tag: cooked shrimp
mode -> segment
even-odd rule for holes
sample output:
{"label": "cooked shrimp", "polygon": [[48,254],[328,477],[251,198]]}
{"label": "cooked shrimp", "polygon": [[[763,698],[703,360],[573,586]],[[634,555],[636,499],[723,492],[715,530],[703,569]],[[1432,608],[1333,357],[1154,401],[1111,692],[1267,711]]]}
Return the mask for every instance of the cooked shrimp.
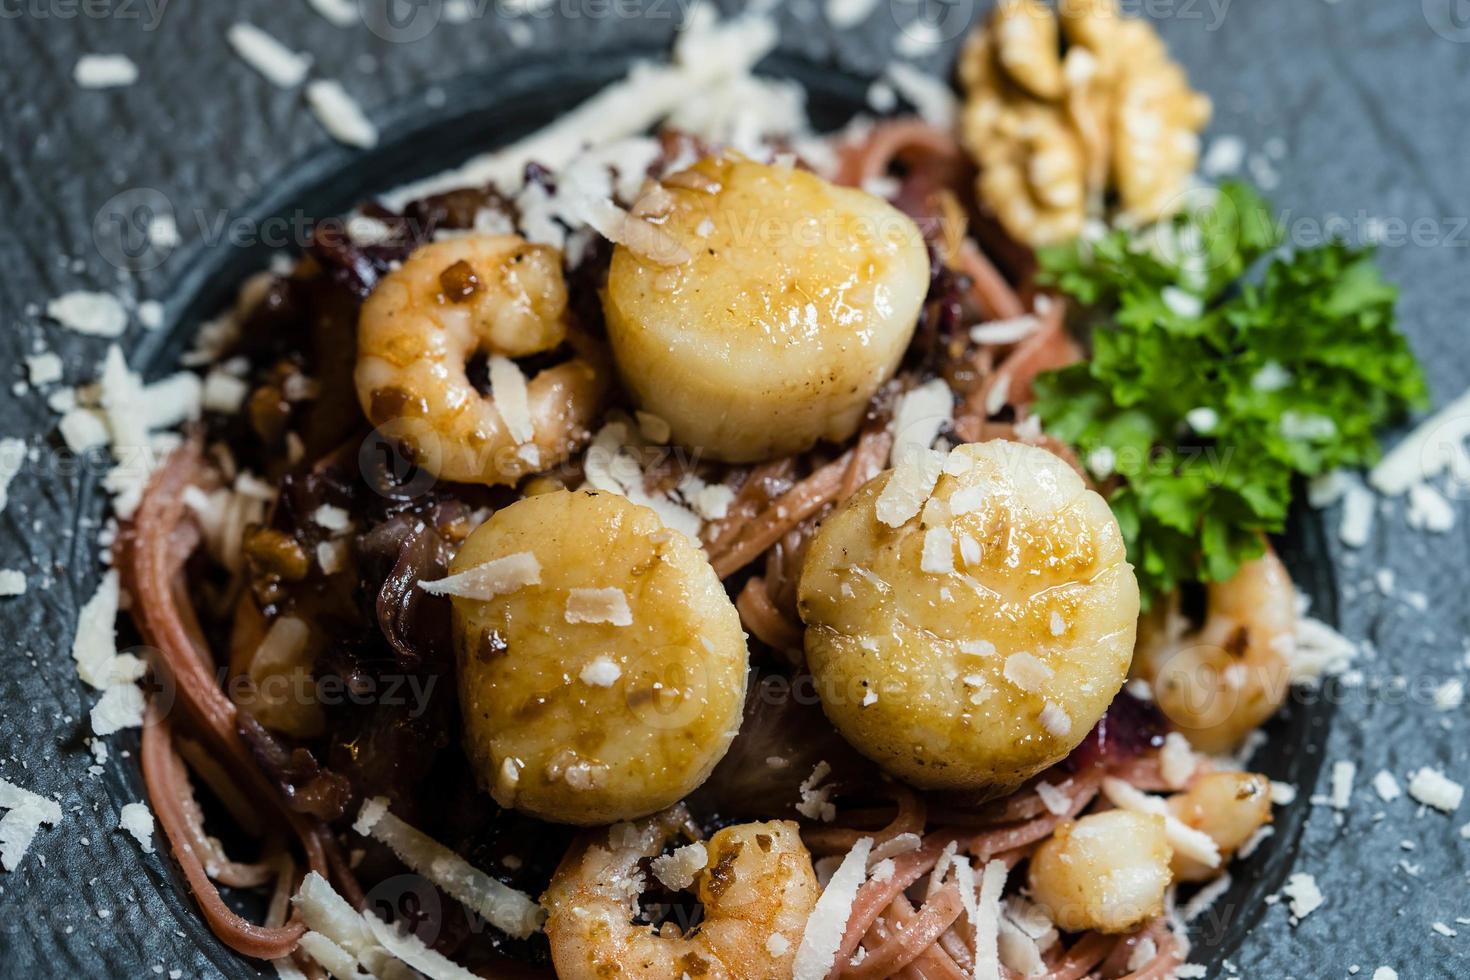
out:
{"label": "cooked shrimp", "polygon": [[703,980],[773,980],[791,977],[794,955],[819,892],[811,860],[793,821],[740,824],[722,829],[704,844],[705,861],[693,871],[693,888],[704,909],[701,923],[683,932],[670,921],[658,928],[633,922],[644,883],[640,863],[655,856],[691,825],[683,805],[631,824],[620,824],[584,836],[563,858],[542,901],[550,914],[545,927],[556,972],[567,980],[616,977],[641,978],[699,977]]}
{"label": "cooked shrimp", "polygon": [[[584,440],[603,406],[608,380],[600,359],[581,338],[571,338],[580,356],[541,371],[529,383],[510,359],[553,351],[568,339],[567,294],[559,251],[509,235],[474,235],[425,244],[382,280],[364,304],[359,321],[355,382],[359,400],[370,421],[409,450],[416,462],[443,479],[469,483],[510,484],[562,461]],[[467,376],[467,362],[476,355],[489,355],[492,397],[483,396]]]}
{"label": "cooked shrimp", "polygon": [[1172,856],[1163,816],[1113,809],[1063,824],[1033,855],[1027,871],[1032,898],[1047,910],[1058,927],[1071,931],[1092,929],[1112,933],[1125,932],[1163,912]]}
{"label": "cooked shrimp", "polygon": [[1221,855],[1220,865],[1211,869],[1183,854],[1175,853],[1172,867],[1175,880],[1200,881],[1215,877],[1223,870],[1231,855],[1272,819],[1270,781],[1264,775],[1242,772],[1217,772],[1204,775],[1186,791],[1169,797],[1167,803],[1172,814],[1186,825],[1202,831],[1212,839]]}
{"label": "cooked shrimp", "polygon": [[1177,598],[1140,622],[1133,671],[1151,684],[1159,707],[1201,752],[1218,753],[1230,751],[1280,707],[1289,686],[1288,656],[1294,644],[1297,619],[1294,589],[1286,569],[1270,549],[1261,558],[1243,564],[1232,579],[1208,586],[1206,616],[1199,629],[1190,633],[1187,621],[1178,612]]}

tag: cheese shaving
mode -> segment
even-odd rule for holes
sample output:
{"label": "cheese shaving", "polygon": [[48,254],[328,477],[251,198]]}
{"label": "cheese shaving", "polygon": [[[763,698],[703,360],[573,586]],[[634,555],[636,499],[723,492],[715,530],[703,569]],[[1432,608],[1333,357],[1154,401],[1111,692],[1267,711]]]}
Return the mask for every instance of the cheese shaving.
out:
{"label": "cheese shaving", "polygon": [[294,88],[306,78],[311,66],[311,58],[292,51],[267,32],[247,22],[237,22],[228,29],[226,36],[229,43],[239,57],[271,83],[281,88]]}
{"label": "cheese shaving", "polygon": [[1036,691],[1054,676],[1054,670],[1031,654],[1020,651],[1006,658],[1003,674],[1007,681],[1024,691]]}
{"label": "cheese shaving", "polygon": [[1001,976],[998,942],[1000,902],[1008,872],[1007,864],[1001,860],[991,860],[985,865],[972,917],[975,928],[975,980],[1000,980]]}
{"label": "cheese shaving", "polygon": [[1017,317],[986,322],[970,328],[970,339],[977,344],[1004,345],[1017,343],[1034,333],[1040,326],[1040,319],[1031,313]]}
{"label": "cheese shaving", "polygon": [[1061,816],[1068,813],[1072,804],[1071,797],[1057,787],[1044,781],[1036,785],[1037,794],[1046,810],[1054,815]]}
{"label": "cheese shaving", "polygon": [[0,865],[7,871],[14,871],[19,865],[42,824],[57,826],[62,816],[59,805],[51,800],[22,788],[0,778],[0,806],[8,811],[0,821]]}
{"label": "cheese shaving", "polygon": [[1398,443],[1370,472],[1369,483],[1381,493],[1390,496],[1398,496],[1407,492],[1413,485],[1430,480],[1454,468],[1456,472],[1466,472],[1465,466],[1470,460],[1466,453],[1465,442],[1470,436],[1470,391],[1466,391],[1439,411],[1424,421]]}
{"label": "cheese shaving", "polygon": [[619,587],[603,588],[574,588],[569,591],[565,611],[565,618],[567,623],[604,623],[621,627],[632,626],[633,618],[626,594]]}
{"label": "cheese shaving", "polygon": [[114,569],[104,575],[95,592],[82,607],[72,647],[72,655],[79,677],[96,690],[104,690],[116,684],[133,682],[142,677],[146,666],[134,655],[117,653],[115,627],[120,595],[119,576]]}
{"label": "cheese shaving", "polygon": [[82,56],[75,65],[73,76],[75,82],[83,88],[100,89],[130,86],[136,82],[139,74],[137,66],[127,55],[116,54],[88,54]]}
{"label": "cheese shaving", "polygon": [[895,467],[877,499],[875,506],[877,519],[890,527],[900,527],[919,513],[932,493],[944,466],[946,454],[927,449],[915,452],[912,458]]}
{"label": "cheese shaving", "polygon": [[145,854],[154,853],[153,837],[155,824],[153,814],[146,803],[136,802],[123,805],[119,817],[119,829],[126,831],[136,840]]}
{"label": "cheese shaving", "polygon": [[329,135],[340,142],[353,147],[368,148],[375,146],[378,140],[378,131],[358,104],[336,80],[316,80],[307,85],[306,93],[309,105]]}
{"label": "cheese shaving", "polygon": [[481,980],[480,976],[455,963],[427,946],[412,933],[403,933],[371,913],[363,913],[363,919],[375,940],[394,957],[431,980]]}
{"label": "cheese shaving", "polygon": [[511,593],[530,585],[541,583],[541,567],[535,555],[529,552],[520,552],[496,559],[436,581],[419,581],[419,587],[430,594],[484,600]]}
{"label": "cheese shaving", "polygon": [[948,384],[940,377],[904,393],[897,404],[890,427],[894,437],[890,453],[890,465],[897,466],[930,449],[942,430],[953,423],[954,395]]}
{"label": "cheese shaving", "polygon": [[579,677],[583,682],[593,686],[610,687],[621,677],[621,668],[607,656],[599,656],[585,666],[580,672]]}
{"label": "cheese shaving", "polygon": [[333,977],[354,980],[361,975],[356,958],[323,934],[313,931],[308,931],[302,935],[298,943],[298,948],[318,964],[327,970]]}
{"label": "cheese shaving", "polygon": [[951,532],[946,526],[929,527],[924,534],[920,566],[922,571],[931,574],[953,574],[955,570],[953,555],[954,540]]}
{"label": "cheese shaving", "polygon": [[527,163],[534,161],[558,173],[586,146],[598,146],[646,132],[690,100],[691,93],[724,89],[750,72],[751,68],[775,47],[778,37],[775,25],[769,18],[752,14],[715,24],[713,11],[701,6],[692,14],[675,47],[672,64],[638,63],[622,81],[614,83],[549,125],[509,147],[473,158],[459,167],[393,191],[384,198],[388,207],[399,208],[416,199],[469,186],[492,184],[510,192],[520,187]]}
{"label": "cheese shaving", "polygon": [[835,818],[835,807],[830,801],[830,796],[833,790],[832,786],[822,787],[820,785],[832,771],[828,762],[822,761],[816,764],[810,774],[799,786],[800,801],[796,805],[797,811],[810,819],[829,822]]}
{"label": "cheese shaving", "polygon": [[1453,813],[1462,802],[1464,790],[1462,785],[1449,779],[1440,770],[1424,767],[1411,774],[1408,785],[1408,794],[1417,801],[1446,813]]}
{"label": "cheese shaving", "polygon": [[535,431],[529,405],[527,378],[519,367],[507,358],[497,355],[489,359],[489,377],[494,404],[506,426],[508,432],[518,445],[529,443],[533,439]]}
{"label": "cheese shaving", "polygon": [[410,868],[481,916],[492,925],[512,936],[523,939],[539,929],[545,913],[533,898],[504,884],[472,866],[456,853],[399,819],[388,811],[386,799],[379,797],[365,801],[353,829],[359,834],[370,836],[386,845]]}
{"label": "cheese shaving", "polygon": [[650,866],[655,876],[666,888],[676,892],[689,889],[694,882],[696,877],[708,864],[708,853],[704,843],[696,842],[676,849],[672,853],[654,858]]}
{"label": "cheese shaving", "polygon": [[872,837],[861,837],[842,860],[812,910],[807,922],[793,964],[793,980],[822,980],[831,970],[858,892],[866,877],[867,859],[873,845]]}
{"label": "cheese shaving", "polygon": [[1137,813],[1158,815],[1165,819],[1166,836],[1175,851],[1210,868],[1218,867],[1222,861],[1219,850],[1213,839],[1203,832],[1186,825],[1172,814],[1162,799],[1148,795],[1116,777],[1106,777],[1102,786],[1104,794],[1114,806]]}
{"label": "cheese shaving", "polygon": [[95,734],[105,736],[127,728],[141,727],[145,706],[145,698],[141,689],[130,683],[110,686],[90,711],[91,726]]}
{"label": "cheese shaving", "polygon": [[1282,892],[1289,900],[1290,913],[1295,920],[1301,920],[1323,905],[1325,900],[1313,876],[1307,873],[1295,873],[1289,876],[1287,884],[1283,887]]}
{"label": "cheese shaving", "polygon": [[127,320],[127,315],[120,301],[112,294],[84,291],[73,291],[51,300],[46,304],[46,315],[68,329],[82,334],[105,337],[118,337],[125,331]]}

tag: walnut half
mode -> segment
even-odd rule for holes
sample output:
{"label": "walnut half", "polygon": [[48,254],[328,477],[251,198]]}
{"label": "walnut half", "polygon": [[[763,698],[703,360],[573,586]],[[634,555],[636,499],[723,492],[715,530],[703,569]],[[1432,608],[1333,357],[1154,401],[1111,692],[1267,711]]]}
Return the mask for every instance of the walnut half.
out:
{"label": "walnut half", "polygon": [[1161,38],[1146,20],[1124,17],[1116,0],[1059,0],[1059,12],[1036,0],[1002,0],[988,23],[973,34],[961,58],[960,75],[967,94],[960,136],[980,168],[979,195],[1013,237],[1036,247],[1076,238],[1089,218],[1109,217],[1120,223],[1143,225],[1170,213],[1198,162],[1200,133],[1212,112],[1208,98],[1190,88],[1185,71],[1170,58]]}

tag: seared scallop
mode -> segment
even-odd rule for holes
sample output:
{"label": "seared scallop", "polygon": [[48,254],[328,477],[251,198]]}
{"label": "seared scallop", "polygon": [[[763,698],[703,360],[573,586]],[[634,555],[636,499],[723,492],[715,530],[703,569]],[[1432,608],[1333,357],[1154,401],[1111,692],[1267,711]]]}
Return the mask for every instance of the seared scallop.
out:
{"label": "seared scallop", "polygon": [[893,373],[911,337],[929,284],[929,262],[923,238],[912,221],[887,203],[862,191],[836,186],[800,169],[725,156],[708,158],[666,179],[638,212],[662,232],[668,247],[653,255],[620,245],[614,251],[603,305],[618,368],[642,409],[667,421],[675,441],[719,460],[745,462],[798,452],[822,439],[840,441],[854,434],[871,396]]}
{"label": "seared scallop", "polygon": [[799,584],[799,611],[806,625],[804,647],[827,716],[852,744],[894,774],[922,788],[1005,792],[1066,756],[1102,715],[1126,678],[1139,610],[1138,587],[1117,524],[1105,502],[1061,459],[1044,450],[1010,441],[963,445],[948,455],[929,451],[873,479],[822,525],[811,546]]}
{"label": "seared scallop", "polygon": [[664,526],[654,512],[612,493],[556,491],[525,498],[497,512],[468,538],[453,562],[450,579],[429,588],[451,594],[467,752],[481,782],[499,803],[553,821],[591,826],[641,816],[671,805],[696,788],[726,751],[742,716],[748,656],[738,614],[698,545]]}

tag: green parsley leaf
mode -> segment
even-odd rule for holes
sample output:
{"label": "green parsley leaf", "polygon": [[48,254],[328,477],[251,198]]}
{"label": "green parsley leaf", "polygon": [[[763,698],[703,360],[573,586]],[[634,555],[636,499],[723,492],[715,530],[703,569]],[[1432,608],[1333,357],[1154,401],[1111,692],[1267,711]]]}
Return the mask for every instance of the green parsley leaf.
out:
{"label": "green parsley leaf", "polygon": [[1281,236],[1263,199],[1243,184],[1227,184],[1205,205],[1145,233],[1113,232],[1100,239],[1041,251],[1042,279],[1077,300],[1091,341],[1092,359],[1037,378],[1034,408],[1050,433],[1074,446],[1097,474],[1110,476],[1110,498],[1147,601],[1188,581],[1224,580],[1263,550],[1265,535],[1283,530],[1295,479],[1375,462],[1379,452],[1375,432],[1411,408],[1428,404],[1423,374],[1395,323],[1396,288],[1384,281],[1369,252],[1337,243],[1272,258],[1255,281],[1245,278],[1281,245]]}

